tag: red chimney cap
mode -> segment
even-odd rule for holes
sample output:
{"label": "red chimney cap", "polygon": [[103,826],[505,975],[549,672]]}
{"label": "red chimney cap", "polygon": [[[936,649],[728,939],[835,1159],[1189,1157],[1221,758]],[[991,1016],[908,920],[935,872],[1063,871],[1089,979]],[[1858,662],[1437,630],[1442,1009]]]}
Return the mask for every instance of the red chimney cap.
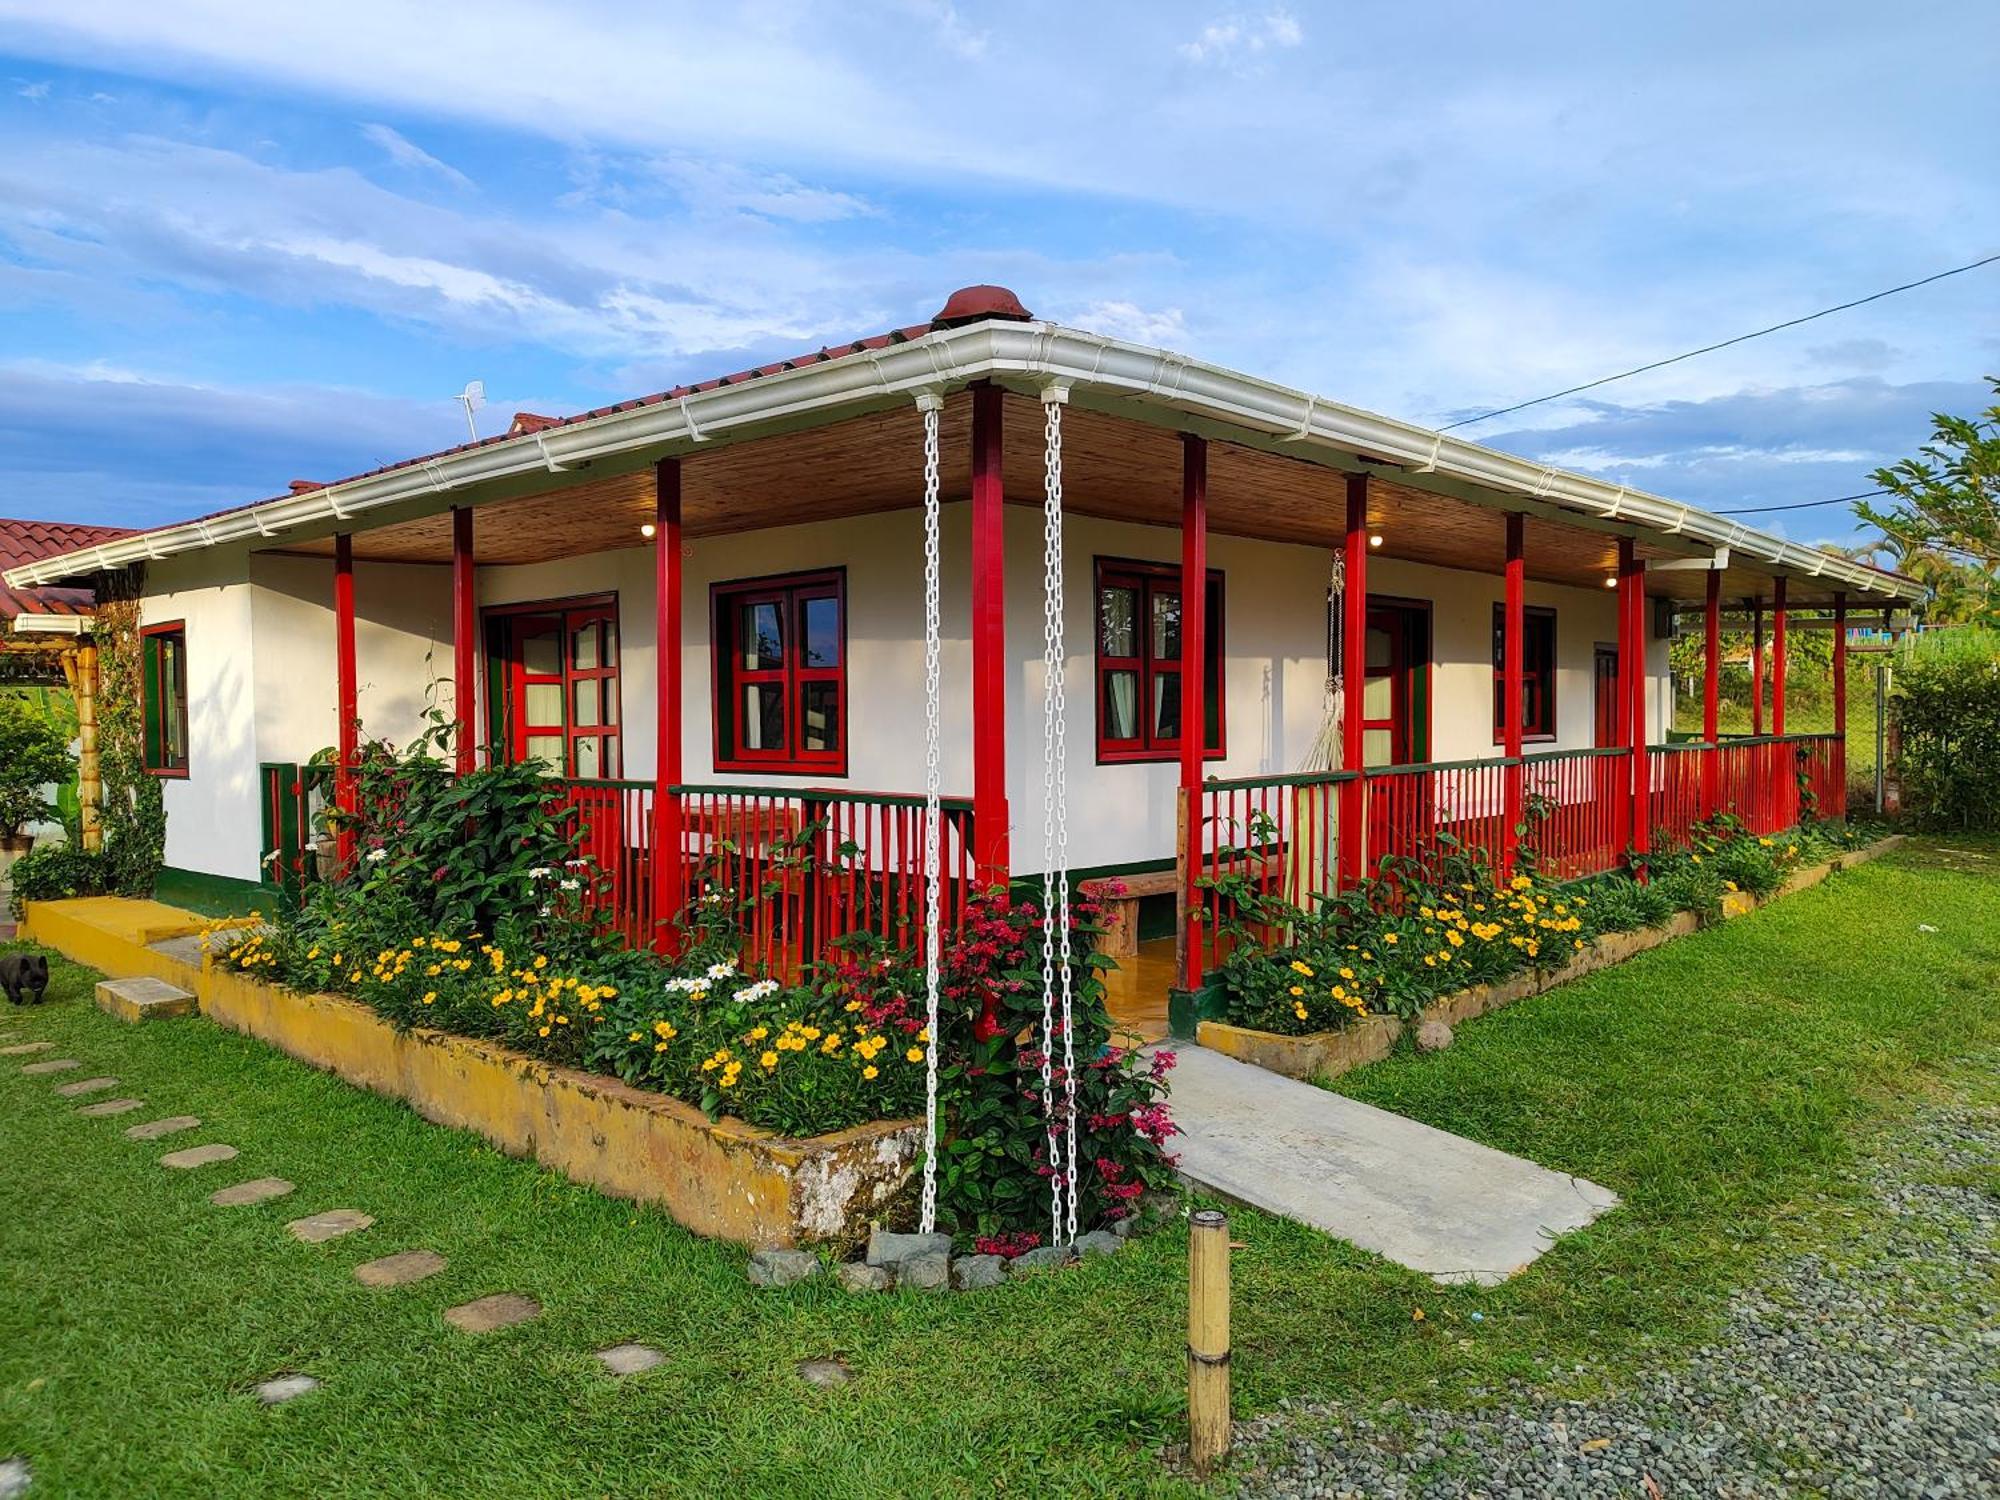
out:
{"label": "red chimney cap", "polygon": [[990,319],[1029,321],[1032,317],[1012,290],[994,285],[973,285],[954,291],[932,321],[932,328],[945,328]]}
{"label": "red chimney cap", "polygon": [[301,495],[325,488],[324,482],[301,479],[294,479],[288,482],[289,491],[295,495]]}
{"label": "red chimney cap", "polygon": [[515,412],[509,428],[509,436],[515,436],[535,432],[561,425],[561,419],[524,411]]}

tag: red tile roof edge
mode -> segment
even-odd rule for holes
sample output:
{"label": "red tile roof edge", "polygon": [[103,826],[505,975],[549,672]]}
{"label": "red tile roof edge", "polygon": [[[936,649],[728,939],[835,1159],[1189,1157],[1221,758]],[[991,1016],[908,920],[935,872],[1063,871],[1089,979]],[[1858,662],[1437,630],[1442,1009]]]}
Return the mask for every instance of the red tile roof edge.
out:
{"label": "red tile roof edge", "polygon": [[[0,518],[0,574],[14,567],[133,535],[132,528],[20,519]],[[0,620],[31,614],[60,615],[91,615],[96,598],[92,589],[52,587],[35,589],[12,589],[0,580]]]}

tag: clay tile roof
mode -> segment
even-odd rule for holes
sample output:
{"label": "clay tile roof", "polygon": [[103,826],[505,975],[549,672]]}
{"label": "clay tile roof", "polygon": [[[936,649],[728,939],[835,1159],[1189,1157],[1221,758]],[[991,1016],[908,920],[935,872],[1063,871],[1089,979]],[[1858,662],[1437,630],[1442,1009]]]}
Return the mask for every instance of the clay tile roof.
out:
{"label": "clay tile roof", "polygon": [[508,432],[511,437],[539,431],[561,425],[562,419],[524,411],[520,411],[515,413],[509,425]]}
{"label": "clay tile roof", "polygon": [[294,495],[310,493],[325,487],[324,482],[304,479],[294,479],[288,482],[289,491]]}
{"label": "clay tile roof", "polygon": [[[130,535],[130,529],[43,521],[0,519],[0,575],[12,568],[52,556],[89,547]],[[94,610],[94,595],[91,589],[49,588],[13,590],[0,581],[0,621],[26,614],[88,615]]]}

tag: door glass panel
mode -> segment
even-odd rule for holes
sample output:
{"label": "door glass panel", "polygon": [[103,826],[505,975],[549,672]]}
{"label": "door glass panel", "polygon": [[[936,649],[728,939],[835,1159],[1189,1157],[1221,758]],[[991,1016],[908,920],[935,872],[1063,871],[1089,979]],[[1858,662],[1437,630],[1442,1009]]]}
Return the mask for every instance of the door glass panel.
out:
{"label": "door glass panel", "polygon": [[1393,652],[1393,642],[1391,632],[1385,628],[1371,625],[1365,632],[1366,665],[1369,671],[1386,671],[1391,667]]}
{"label": "door glass panel", "polygon": [[529,735],[525,741],[523,759],[527,761],[540,761],[550,771],[560,773],[563,769],[564,738],[559,735]]}
{"label": "door glass panel", "polygon": [[1181,654],[1180,638],[1181,632],[1179,593],[1157,591],[1152,594],[1152,647],[1155,660],[1178,660]]}
{"label": "door glass panel", "polygon": [[1362,753],[1363,765],[1368,767],[1385,766],[1392,763],[1393,747],[1393,736],[1391,731],[1386,729],[1364,729],[1362,737]]}
{"label": "door glass panel", "polygon": [[1105,673],[1104,699],[1102,714],[1106,738],[1112,740],[1136,740],[1139,734],[1137,714],[1137,674],[1128,670]]}
{"label": "door glass panel", "polygon": [[614,727],[619,721],[619,693],[618,684],[615,678],[604,680],[601,684],[603,692],[603,723]]}
{"label": "door glass panel", "polygon": [[621,774],[620,743],[619,738],[613,734],[603,738],[603,760],[604,768],[602,774],[607,777],[616,778]]}
{"label": "door glass panel", "polygon": [[740,613],[741,665],[746,670],[779,670],[784,666],[782,611],[776,602],[745,604]]}
{"label": "door glass panel", "polygon": [[744,686],[743,722],[741,728],[743,749],[751,750],[782,750],[785,744],[783,686],[776,683],[751,683]]}
{"label": "door glass panel", "polygon": [[576,680],[572,685],[574,715],[571,722],[573,727],[595,727],[601,723],[601,706],[605,684],[598,678]]}
{"label": "door glass panel", "polygon": [[607,618],[600,622],[600,629],[603,645],[603,665],[615,668],[618,663],[618,633],[615,618]]}
{"label": "door glass panel", "polygon": [[1363,718],[1376,720],[1387,719],[1392,716],[1394,695],[1392,678],[1385,676],[1372,676],[1365,679],[1363,695]]}
{"label": "door glass panel", "polygon": [[593,779],[602,777],[605,773],[600,739],[594,736],[585,736],[574,739],[575,757],[575,777]]}
{"label": "door glass panel", "polygon": [[594,670],[603,665],[600,655],[600,631],[595,621],[574,627],[572,634],[572,664],[575,670]]}
{"label": "door glass panel", "polygon": [[543,629],[531,634],[523,634],[519,639],[519,654],[522,666],[527,674],[539,676],[556,676],[562,674],[561,643],[560,631],[553,629]]}
{"label": "door glass panel", "polygon": [[1172,740],[1179,738],[1181,718],[1181,681],[1179,672],[1157,672],[1153,679],[1153,735],[1156,740]]}
{"label": "door glass panel", "polygon": [[805,667],[830,668],[839,666],[840,649],[839,601],[831,596],[805,599],[801,607]]}
{"label": "door glass panel", "polygon": [[560,683],[530,683],[525,685],[523,705],[525,722],[533,726],[564,725],[564,691]]}
{"label": "door glass panel", "polygon": [[839,749],[839,684],[831,682],[809,682],[800,686],[800,718],[801,748],[806,751],[831,752]]}
{"label": "door glass panel", "polygon": [[1100,649],[1103,655],[1114,657],[1132,657],[1138,655],[1136,630],[1137,590],[1126,587],[1105,587],[1100,592]]}

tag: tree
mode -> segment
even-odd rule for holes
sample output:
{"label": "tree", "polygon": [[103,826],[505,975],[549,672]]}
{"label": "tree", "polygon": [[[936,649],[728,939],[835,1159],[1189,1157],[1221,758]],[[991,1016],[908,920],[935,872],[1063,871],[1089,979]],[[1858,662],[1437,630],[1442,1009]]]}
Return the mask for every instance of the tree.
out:
{"label": "tree", "polygon": [[1931,585],[1939,595],[1933,618],[1975,618],[1991,614],[2000,580],[2000,377],[1988,377],[1997,401],[1975,419],[1934,412],[1932,440],[1916,456],[1875,471],[1870,478],[1888,494],[1882,504],[1856,503],[1856,516],[1881,530],[1886,540],[1880,550],[1894,558],[1896,566]]}
{"label": "tree", "polygon": [[55,815],[55,807],[41,794],[44,786],[65,784],[75,773],[75,763],[59,730],[14,695],[0,695],[0,841],[17,841],[24,826]]}

